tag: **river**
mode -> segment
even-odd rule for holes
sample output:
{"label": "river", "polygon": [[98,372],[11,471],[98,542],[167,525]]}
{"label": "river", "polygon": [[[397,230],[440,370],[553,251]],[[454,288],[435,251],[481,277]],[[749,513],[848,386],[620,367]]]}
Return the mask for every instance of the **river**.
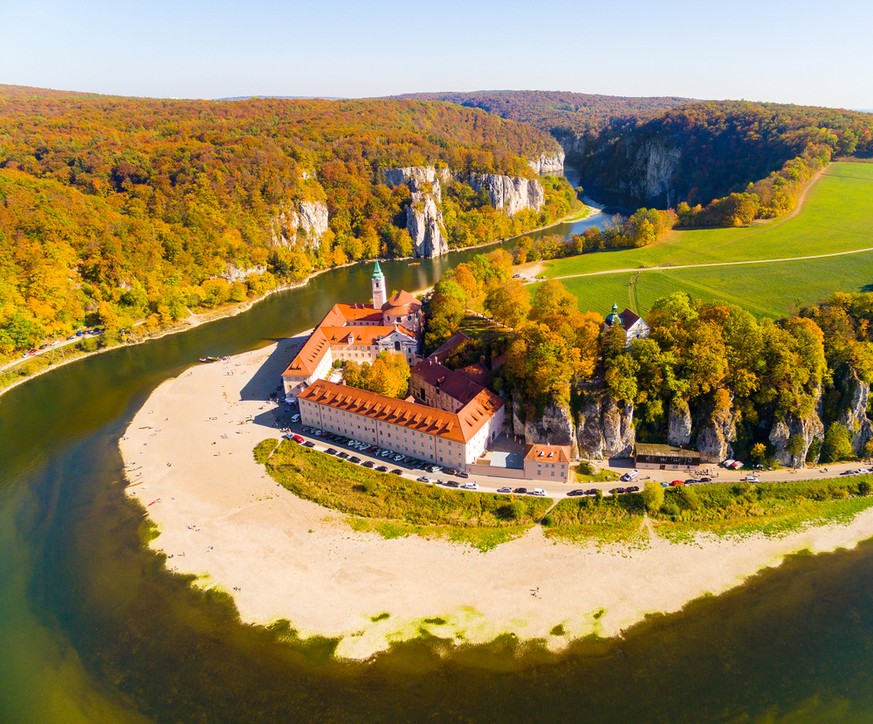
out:
{"label": "river", "polygon": [[[404,643],[364,664],[334,661],[329,642],[281,640],[278,632],[240,624],[227,600],[190,589],[185,579],[165,573],[160,559],[140,544],[141,509],[126,499],[117,439],[154,387],[209,354],[231,356],[314,325],[335,300],[364,301],[369,296],[370,263],[324,273],[303,287],[274,294],[245,313],[133,347],[121,348],[67,365],[8,392],[0,400],[0,722],[336,720],[340,721],[493,720],[704,721],[793,716],[798,720],[873,720],[873,544],[834,554],[797,557],[724,596],[696,601],[678,615],[654,617],[617,640],[580,641],[560,656],[507,639],[487,646],[450,650],[436,640]],[[444,270],[478,252],[469,251],[411,266],[405,261],[382,264],[390,288],[420,289],[432,285]],[[585,228],[575,223],[561,233]]]}

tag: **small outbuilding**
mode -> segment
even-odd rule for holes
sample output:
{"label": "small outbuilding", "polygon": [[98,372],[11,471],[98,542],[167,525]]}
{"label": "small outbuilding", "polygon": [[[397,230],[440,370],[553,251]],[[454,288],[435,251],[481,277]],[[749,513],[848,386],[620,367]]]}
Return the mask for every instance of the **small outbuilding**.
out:
{"label": "small outbuilding", "polygon": [[647,324],[641,317],[631,310],[627,308],[619,314],[617,305],[614,302],[611,313],[606,316],[604,323],[604,330],[607,331],[618,324],[625,332],[626,346],[630,346],[633,341],[637,339],[644,339],[648,337],[650,333],[650,328]]}
{"label": "small outbuilding", "polygon": [[635,467],[639,469],[680,470],[692,470],[700,466],[702,457],[699,452],[674,446],[662,444],[636,443],[634,450]]}

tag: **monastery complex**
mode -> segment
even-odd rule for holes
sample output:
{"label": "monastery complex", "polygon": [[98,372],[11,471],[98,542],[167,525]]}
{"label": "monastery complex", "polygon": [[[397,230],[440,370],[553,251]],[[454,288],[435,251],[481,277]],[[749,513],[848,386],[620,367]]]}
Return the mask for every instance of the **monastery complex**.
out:
{"label": "monastery complex", "polygon": [[[281,376],[286,400],[298,402],[302,424],[352,438],[415,458],[461,471],[475,468],[476,472],[489,474],[481,459],[504,428],[505,402],[483,385],[479,370],[451,371],[439,361],[441,348],[425,360],[419,353],[424,320],[420,301],[404,290],[387,297],[384,275],[377,261],[372,278],[372,304],[334,304]],[[411,366],[410,395],[404,401],[328,380],[336,361],[373,362],[382,351],[402,353]],[[489,473],[519,477],[528,472],[533,479],[569,479],[571,461],[569,448],[530,445],[520,470],[495,469]]]}

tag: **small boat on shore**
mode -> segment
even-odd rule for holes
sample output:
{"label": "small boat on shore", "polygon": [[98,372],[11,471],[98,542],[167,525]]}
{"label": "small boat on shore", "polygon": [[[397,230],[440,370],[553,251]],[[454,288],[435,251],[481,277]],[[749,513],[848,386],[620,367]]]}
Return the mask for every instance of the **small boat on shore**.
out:
{"label": "small boat on shore", "polygon": [[219,357],[215,356],[210,356],[206,357],[202,357],[198,359],[202,363],[210,363],[214,362],[219,361]]}

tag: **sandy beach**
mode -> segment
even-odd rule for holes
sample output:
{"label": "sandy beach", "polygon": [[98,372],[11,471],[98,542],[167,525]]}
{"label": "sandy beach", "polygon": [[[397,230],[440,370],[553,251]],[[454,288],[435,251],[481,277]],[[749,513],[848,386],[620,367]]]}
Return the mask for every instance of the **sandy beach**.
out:
{"label": "sandy beach", "polygon": [[645,548],[627,550],[551,542],[538,527],[486,554],[459,544],[413,537],[389,540],[353,531],[343,516],[296,497],[276,484],[254,460],[251,451],[260,440],[278,436],[274,427],[276,405],[268,401],[280,377],[300,337],[219,362],[196,366],[159,386],[135,417],[120,442],[128,481],[127,494],[140,502],[161,533],[149,545],[165,553],[169,570],[198,576],[197,584],[205,588],[216,586],[233,596],[243,621],[264,624],[284,618],[303,636],[341,637],[337,655],[361,660],[399,640],[417,636],[421,627],[438,636],[473,643],[490,641],[499,633],[512,632],[522,639],[542,639],[555,650],[586,634],[615,635],[652,612],[674,612],[701,595],[722,593],[765,567],[778,565],[786,554],[806,549],[819,553],[853,545],[873,535],[873,509],[858,516],[850,525],[815,528],[781,538],[755,538],[738,541],[704,539],[693,545],[672,544],[653,536]]}

